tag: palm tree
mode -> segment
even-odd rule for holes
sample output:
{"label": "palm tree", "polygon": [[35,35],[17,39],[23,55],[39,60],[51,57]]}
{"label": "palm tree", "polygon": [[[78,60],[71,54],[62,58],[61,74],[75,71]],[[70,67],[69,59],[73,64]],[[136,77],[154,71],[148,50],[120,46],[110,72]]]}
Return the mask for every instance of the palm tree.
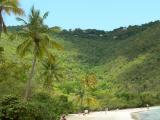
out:
{"label": "palm tree", "polygon": [[97,79],[96,81],[96,76],[93,74],[86,74],[85,78],[82,80],[78,82],[78,89],[76,91],[76,95],[75,93],[76,97],[76,100],[79,100],[75,102],[78,102],[80,105],[81,112],[84,108],[85,107],[87,107],[89,109],[91,105],[92,105],[92,106],[97,104],[98,102],[91,93],[93,92],[92,90],[96,87]]}
{"label": "palm tree", "polygon": [[25,21],[25,20],[21,18],[17,18],[18,21],[22,21],[25,25],[26,27],[21,31],[18,34],[22,36],[25,40],[25,41],[20,44],[17,48],[17,53],[22,57],[26,55],[26,53],[30,52],[33,54],[33,58],[31,71],[28,78],[27,85],[24,98],[25,98],[26,101],[29,97],[31,92],[31,82],[34,75],[35,67],[37,59],[37,58],[41,58],[45,56],[47,57],[49,62],[53,63],[55,60],[55,58],[49,50],[48,48],[55,48],[60,49],[62,48],[59,44],[52,40],[50,38],[48,35],[49,30],[47,26],[45,24],[44,26],[44,21],[47,17],[48,16],[48,12],[46,12],[42,17],[39,10],[35,10],[33,6],[31,9],[31,13],[28,18],[28,21]]}
{"label": "palm tree", "polygon": [[97,79],[95,74],[91,73],[90,74],[86,74],[85,78],[81,81],[83,82],[85,88],[87,89],[91,89],[95,88],[95,87],[97,83]]}
{"label": "palm tree", "polygon": [[91,94],[93,89],[96,87],[97,81],[96,75],[92,73],[87,73],[85,77],[82,81],[82,85],[84,86],[85,92],[85,98],[84,99],[87,104],[88,107],[90,107],[90,104],[96,100],[92,97],[92,95]]}
{"label": "palm tree", "polygon": [[84,105],[83,106],[85,95],[84,85],[83,87],[79,82],[79,87],[76,91],[76,98],[78,101],[76,102],[80,103],[80,107],[81,111],[82,112]]}
{"label": "palm tree", "polygon": [[3,12],[7,13],[9,16],[12,12],[13,13],[16,15],[24,15],[24,13],[23,9],[19,7],[19,0],[0,0],[0,36],[2,32],[6,32],[5,33],[7,32],[7,28],[3,18]]}
{"label": "palm tree", "polygon": [[59,65],[55,63],[51,63],[47,60],[46,59],[43,63],[43,71],[41,75],[43,79],[44,77],[44,82],[43,87],[46,89],[51,90],[51,89],[53,86],[53,82],[56,81],[61,81],[62,77],[63,79],[62,68],[58,66]]}

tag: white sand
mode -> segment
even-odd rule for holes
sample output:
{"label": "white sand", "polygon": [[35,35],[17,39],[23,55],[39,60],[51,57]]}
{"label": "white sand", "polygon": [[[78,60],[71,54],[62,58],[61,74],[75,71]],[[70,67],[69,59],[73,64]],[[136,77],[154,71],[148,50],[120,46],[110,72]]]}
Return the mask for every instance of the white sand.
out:
{"label": "white sand", "polygon": [[144,108],[139,108],[135,109],[131,109],[121,110],[109,111],[105,113],[104,111],[98,112],[93,112],[88,115],[83,116],[82,114],[72,114],[67,117],[67,120],[133,120],[131,116],[132,113],[145,111],[148,109]]}

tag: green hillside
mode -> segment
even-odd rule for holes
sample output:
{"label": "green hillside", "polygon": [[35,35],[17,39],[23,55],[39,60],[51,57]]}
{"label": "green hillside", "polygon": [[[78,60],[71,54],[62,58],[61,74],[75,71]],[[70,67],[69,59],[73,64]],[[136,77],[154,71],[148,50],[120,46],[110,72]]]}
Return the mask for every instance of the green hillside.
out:
{"label": "green hillside", "polygon": [[[115,105],[127,107],[133,106],[143,106],[147,104],[159,104],[159,99],[160,67],[159,69],[160,61],[160,34],[160,24],[157,20],[157,22],[141,25],[143,26],[132,26],[128,28],[121,28],[110,32],[106,32],[103,36],[97,35],[94,33],[95,36],[85,36],[85,34],[78,34],[74,31],[70,32],[66,35],[60,34],[59,38],[63,38],[63,42],[66,50],[69,52],[68,55],[69,63],[72,68],[73,80],[82,78],[76,78],[89,72],[93,73],[97,76],[98,84],[97,89],[93,92],[93,96],[99,99],[106,106],[111,106],[111,107]],[[67,59],[64,64],[68,64]],[[71,79],[69,77],[68,81]]]}
{"label": "green hillside", "polygon": [[[66,95],[73,104],[75,109],[74,113],[82,107],[86,107],[93,110],[102,109],[105,107],[114,108],[141,107],[147,104],[154,105],[160,104],[160,40],[160,22],[156,21],[140,26],[130,26],[127,28],[119,28],[109,32],[105,31],[91,29],[85,30],[78,29],[72,30],[61,30],[55,33],[55,27],[50,29],[54,32],[49,33],[54,39],[64,47],[64,51],[50,50],[56,55],[56,63],[61,70],[62,77],[58,80],[54,78],[54,82],[49,95]],[[20,36],[16,39],[9,36],[3,35],[0,41],[0,46],[4,48],[4,52],[0,53],[5,62],[0,64],[0,97],[10,94],[21,95],[23,94],[27,76],[31,66],[31,56],[30,54],[26,57],[22,59],[16,53],[16,47],[21,43],[22,39]],[[40,59],[35,70],[37,70],[33,85],[34,93],[38,93],[42,91],[44,81],[41,75],[43,71],[43,67]],[[87,76],[91,76],[91,81],[96,81],[94,87],[90,89],[85,89],[83,85],[83,80],[87,78]],[[21,30],[22,25],[20,28],[9,27],[11,35],[16,30]],[[86,91],[82,102],[80,102],[80,96],[82,91]]]}

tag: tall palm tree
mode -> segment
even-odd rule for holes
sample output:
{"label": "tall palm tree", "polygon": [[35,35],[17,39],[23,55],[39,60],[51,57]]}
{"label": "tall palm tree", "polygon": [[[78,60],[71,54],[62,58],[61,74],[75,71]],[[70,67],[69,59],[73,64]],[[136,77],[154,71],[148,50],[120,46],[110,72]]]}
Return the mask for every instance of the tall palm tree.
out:
{"label": "tall palm tree", "polygon": [[50,38],[48,35],[49,30],[47,26],[45,24],[44,26],[44,21],[47,17],[48,16],[48,12],[46,12],[42,17],[39,10],[35,10],[33,6],[31,9],[31,13],[29,16],[27,21],[21,18],[17,18],[18,21],[22,21],[25,25],[26,27],[21,31],[18,34],[22,36],[25,40],[25,41],[20,44],[17,49],[17,53],[22,57],[26,55],[26,53],[31,52],[33,55],[32,68],[28,78],[27,85],[24,98],[25,98],[26,101],[29,97],[31,92],[31,82],[34,75],[35,67],[37,59],[38,58],[43,58],[45,55],[52,64],[55,60],[55,58],[52,54],[48,48],[55,48],[60,49],[62,48],[59,44],[52,40]]}
{"label": "tall palm tree", "polygon": [[56,81],[61,81],[63,77],[62,70],[62,68],[58,66],[59,65],[55,63],[51,63],[47,60],[46,59],[43,63],[43,71],[41,75],[43,79],[44,77],[44,82],[43,87],[46,89],[51,90],[51,89],[53,86],[53,82]]}
{"label": "tall palm tree", "polygon": [[19,7],[19,0],[0,0],[0,36],[2,32],[6,32],[5,33],[7,32],[7,28],[3,18],[3,12],[8,14],[9,15],[12,13],[16,15],[24,15],[24,13],[23,9]]}

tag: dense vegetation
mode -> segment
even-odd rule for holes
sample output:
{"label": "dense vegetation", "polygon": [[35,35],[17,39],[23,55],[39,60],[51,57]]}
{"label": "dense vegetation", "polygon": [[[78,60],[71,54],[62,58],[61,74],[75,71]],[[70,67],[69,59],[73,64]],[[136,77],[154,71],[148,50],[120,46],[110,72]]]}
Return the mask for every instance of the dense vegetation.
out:
{"label": "dense vegetation", "polygon": [[[75,84],[74,80],[82,80],[86,74],[91,73],[95,75],[97,80],[97,84],[95,89],[91,91],[92,97],[96,99],[98,103],[98,109],[105,107],[114,108],[137,107],[145,106],[147,104],[154,105],[159,104],[159,87],[160,71],[159,67],[160,63],[160,54],[159,56],[160,48],[160,38],[159,34],[160,30],[160,22],[156,21],[140,26],[130,26],[127,28],[120,28],[109,32],[92,30],[78,30],[82,32],[77,33],[77,28],[76,30],[70,31],[64,31],[57,37],[61,38],[64,43],[66,50],[68,50],[68,55],[66,58],[66,64],[71,63],[65,68],[72,71],[72,77],[68,78],[68,82],[71,78],[73,82],[70,83],[74,84],[78,88]],[[92,108],[95,105],[91,105]]]}
{"label": "dense vegetation", "polygon": [[[122,27],[111,31],[107,31],[91,29],[85,30],[80,29],[70,30],[63,30],[58,27],[49,28],[43,24],[43,20],[38,22],[40,14],[32,9],[32,17],[37,19],[37,20],[30,18],[29,23],[19,18],[18,20],[25,22],[27,24],[20,26],[13,26],[8,27],[8,34],[2,34],[0,41],[0,114],[0,119],[4,120],[13,119],[24,119],[28,120],[32,119],[45,120],[57,120],[61,114],[65,113],[78,112],[84,109],[97,110],[101,110],[107,107],[110,109],[134,107],[141,107],[147,104],[154,105],[160,104],[160,46],[160,22],[158,21],[153,22],[139,26],[130,26],[126,28]],[[34,66],[34,73],[29,78],[28,75],[33,67],[32,60],[34,54],[36,58],[36,67]],[[26,96],[26,85],[28,78],[30,81],[28,92]],[[38,52],[35,53],[33,45],[37,45]],[[46,18],[48,14],[47,12],[43,17]],[[60,51],[52,48],[61,48]],[[27,26],[29,31],[25,31]],[[49,42],[50,38],[54,40]],[[40,27],[35,26],[40,24]],[[31,42],[33,44],[27,44]],[[16,52],[18,49],[18,55]],[[20,57],[19,54],[24,57]],[[38,39],[38,44],[36,43]]]}

